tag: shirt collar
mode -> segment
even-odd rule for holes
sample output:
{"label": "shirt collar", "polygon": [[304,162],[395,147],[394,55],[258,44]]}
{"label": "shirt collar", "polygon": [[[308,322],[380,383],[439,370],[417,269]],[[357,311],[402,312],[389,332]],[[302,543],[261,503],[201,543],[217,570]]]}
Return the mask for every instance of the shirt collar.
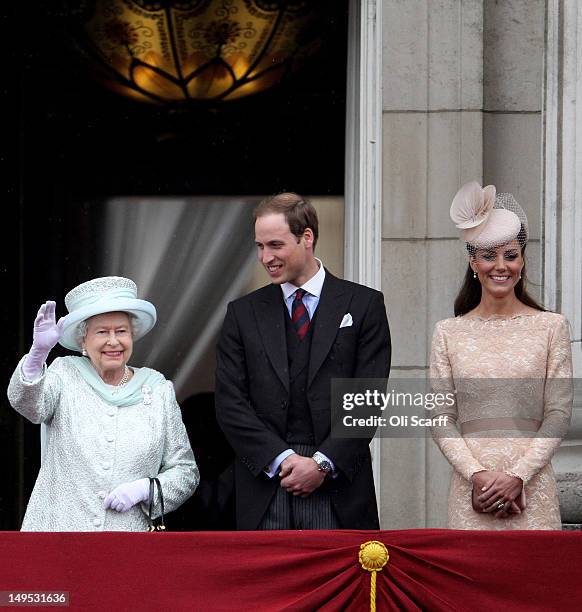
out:
{"label": "shirt collar", "polygon": [[[315,258],[318,264],[319,268],[316,274],[300,287],[310,294],[319,298],[322,290],[325,278],[325,270],[322,262],[317,258]],[[290,282],[286,282],[281,285],[281,287],[285,300],[291,296],[299,288]]]}

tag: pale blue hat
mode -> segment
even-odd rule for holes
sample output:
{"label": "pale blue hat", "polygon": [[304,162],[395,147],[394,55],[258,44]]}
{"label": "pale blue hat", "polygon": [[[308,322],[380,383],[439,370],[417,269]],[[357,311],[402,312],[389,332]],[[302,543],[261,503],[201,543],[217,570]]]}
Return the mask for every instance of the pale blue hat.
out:
{"label": "pale blue hat", "polygon": [[137,298],[137,286],[132,280],[122,277],[110,276],[91,280],[81,284],[70,291],[65,297],[65,304],[69,313],[64,318],[63,333],[59,343],[70,350],[81,351],[77,339],[77,328],[80,323],[95,315],[111,312],[126,312],[135,316],[138,321],[138,330],[133,337],[134,341],[144,336],[154,327],[157,317],[155,306],[148,301]]}

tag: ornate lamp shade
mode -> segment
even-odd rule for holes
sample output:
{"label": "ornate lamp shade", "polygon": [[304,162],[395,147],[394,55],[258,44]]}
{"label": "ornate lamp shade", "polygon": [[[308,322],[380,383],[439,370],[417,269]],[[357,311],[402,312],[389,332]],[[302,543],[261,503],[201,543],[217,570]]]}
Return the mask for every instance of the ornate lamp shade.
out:
{"label": "ornate lamp shade", "polygon": [[84,52],[98,68],[99,77],[114,91],[143,102],[176,104],[192,101],[214,101],[231,100],[263,91],[278,82],[297,62],[311,53],[318,46],[316,25],[319,9],[326,2],[303,0],[84,0],[78,12],[80,41]]}

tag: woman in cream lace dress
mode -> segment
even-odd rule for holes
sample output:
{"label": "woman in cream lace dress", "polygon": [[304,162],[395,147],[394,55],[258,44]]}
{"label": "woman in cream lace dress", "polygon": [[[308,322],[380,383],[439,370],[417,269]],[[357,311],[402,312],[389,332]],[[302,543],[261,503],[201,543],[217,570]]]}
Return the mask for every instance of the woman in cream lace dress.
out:
{"label": "woman in cream lace dress", "polygon": [[435,440],[454,469],[449,490],[448,527],[459,529],[561,529],[556,483],[550,461],[567,429],[571,413],[571,352],[568,321],[561,315],[545,311],[527,294],[524,286],[525,272],[523,255],[527,238],[527,221],[521,209],[510,194],[496,194],[493,185],[483,189],[476,183],[468,183],[458,193],[451,208],[451,216],[462,232],[469,256],[469,265],[463,286],[455,303],[455,317],[438,322],[434,331],[430,367],[433,386],[441,390],[456,389],[457,403],[441,413],[449,416],[447,426],[433,432]]}

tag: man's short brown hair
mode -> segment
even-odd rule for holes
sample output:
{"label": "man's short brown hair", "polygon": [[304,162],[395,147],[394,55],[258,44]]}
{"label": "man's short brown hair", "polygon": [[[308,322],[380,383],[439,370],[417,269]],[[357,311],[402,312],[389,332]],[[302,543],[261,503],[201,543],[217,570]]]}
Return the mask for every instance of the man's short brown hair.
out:
{"label": "man's short brown hair", "polygon": [[254,219],[273,213],[282,213],[283,214],[292,234],[299,240],[307,228],[311,229],[314,235],[313,246],[315,248],[318,237],[318,218],[314,207],[309,201],[298,194],[291,192],[284,192],[273,196],[271,196],[261,201],[254,210]]}

